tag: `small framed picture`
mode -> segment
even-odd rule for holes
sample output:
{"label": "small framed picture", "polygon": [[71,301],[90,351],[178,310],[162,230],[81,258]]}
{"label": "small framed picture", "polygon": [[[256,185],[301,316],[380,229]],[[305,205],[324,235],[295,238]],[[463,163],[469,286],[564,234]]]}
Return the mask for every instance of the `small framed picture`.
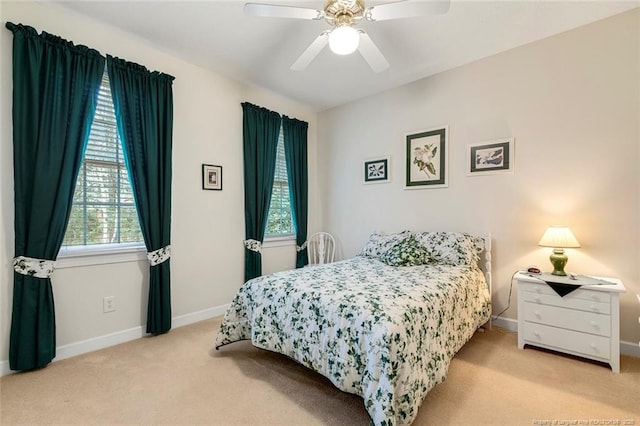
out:
{"label": "small framed picture", "polygon": [[447,187],[448,167],[448,127],[444,126],[437,128],[413,133],[405,135],[406,151],[406,174],[405,189],[414,189],[437,188]]}
{"label": "small framed picture", "polygon": [[506,173],[513,173],[514,157],[514,138],[507,138],[497,140],[471,144],[468,145],[467,154],[467,175],[472,176]]}
{"label": "small framed picture", "polygon": [[363,175],[365,184],[378,183],[383,183],[390,182],[390,157],[384,157],[380,158],[370,159],[364,161],[364,166]]}
{"label": "small framed picture", "polygon": [[222,190],[222,166],[206,164],[202,164],[202,190]]}

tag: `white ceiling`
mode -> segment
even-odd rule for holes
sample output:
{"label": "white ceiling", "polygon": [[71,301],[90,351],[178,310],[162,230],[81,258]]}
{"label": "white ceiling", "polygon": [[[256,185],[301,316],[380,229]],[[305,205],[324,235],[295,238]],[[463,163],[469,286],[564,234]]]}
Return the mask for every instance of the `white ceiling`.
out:
{"label": "white ceiling", "polygon": [[[63,6],[149,40],[176,56],[230,78],[262,87],[309,105],[319,111],[405,84],[446,70],[640,6],[640,0],[586,0],[560,1],[552,0],[510,1],[452,0],[448,14],[387,21],[360,23],[386,57],[391,67],[376,75],[358,53],[347,56],[335,55],[326,47],[304,71],[291,71],[289,67],[315,38],[319,33],[328,28],[325,21],[305,21],[289,19],[249,17],[243,14],[243,1],[55,1]],[[293,5],[321,9],[324,0],[289,1],[251,0],[260,3]],[[367,1],[366,7],[389,1]]]}

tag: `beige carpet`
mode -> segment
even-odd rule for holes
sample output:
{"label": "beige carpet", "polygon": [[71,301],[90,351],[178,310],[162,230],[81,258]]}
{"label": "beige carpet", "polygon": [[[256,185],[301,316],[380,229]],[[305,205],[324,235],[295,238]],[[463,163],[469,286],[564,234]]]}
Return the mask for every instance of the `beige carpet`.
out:
{"label": "beige carpet", "polygon": [[[361,398],[338,391],[327,380],[284,357],[254,348],[247,342],[231,344],[218,351],[212,350],[220,319],[214,319],[173,330],[166,335],[142,339],[55,363],[41,370],[5,376],[1,380],[1,425],[24,424],[56,424],[289,425],[367,425],[368,419]],[[462,425],[611,424],[640,426],[640,358],[622,357],[620,374],[612,374],[610,369],[601,365],[534,349],[518,350],[515,335],[495,327],[490,331],[478,334],[456,355],[450,367],[448,378],[429,393],[421,406],[415,425]]]}

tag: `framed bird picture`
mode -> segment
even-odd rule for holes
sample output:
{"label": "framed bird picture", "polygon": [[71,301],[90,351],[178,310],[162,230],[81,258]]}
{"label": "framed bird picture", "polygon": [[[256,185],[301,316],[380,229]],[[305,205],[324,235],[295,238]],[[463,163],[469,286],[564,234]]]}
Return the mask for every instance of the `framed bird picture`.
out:
{"label": "framed bird picture", "polygon": [[513,173],[514,159],[514,138],[507,138],[497,140],[471,144],[468,145],[467,154],[467,176],[473,176],[506,173]]}

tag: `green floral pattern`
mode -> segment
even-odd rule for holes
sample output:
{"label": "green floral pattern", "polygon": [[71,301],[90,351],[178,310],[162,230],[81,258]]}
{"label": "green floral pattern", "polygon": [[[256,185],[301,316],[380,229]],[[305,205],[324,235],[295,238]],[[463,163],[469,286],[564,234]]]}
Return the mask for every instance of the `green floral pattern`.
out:
{"label": "green floral pattern", "polygon": [[481,237],[477,237],[470,234],[457,232],[424,232],[415,234],[416,239],[426,248],[430,259],[435,262],[452,265],[476,265],[479,259],[479,253],[484,249],[484,241]]}
{"label": "green floral pattern", "polygon": [[371,234],[361,254],[363,256],[378,258],[386,253],[390,248],[412,235],[410,231],[406,230],[398,233],[390,234],[380,234],[375,232]]}
{"label": "green floral pattern", "polygon": [[477,328],[489,320],[490,299],[482,271],[475,266],[452,266],[433,264],[410,267],[392,267],[374,258],[359,256],[349,260],[262,276],[249,281],[239,290],[226,313],[217,336],[216,348],[241,340],[250,339],[256,347],[284,354],[327,377],[340,390],[362,396],[373,424],[384,426],[411,424],[424,397],[431,388],[445,379],[451,358],[471,337]]}
{"label": "green floral pattern", "polygon": [[391,266],[416,266],[426,264],[429,260],[427,249],[419,243],[413,235],[410,235],[409,237],[396,243],[383,254],[380,256],[380,260]]}
{"label": "green floral pattern", "polygon": [[23,275],[31,276],[39,278],[48,278],[54,273],[55,261],[50,260],[38,259],[22,256],[18,256],[13,259],[13,265],[14,271]]}
{"label": "green floral pattern", "polygon": [[171,258],[171,247],[172,246],[168,245],[152,252],[148,252],[147,255],[151,266],[155,266],[160,264]]}

